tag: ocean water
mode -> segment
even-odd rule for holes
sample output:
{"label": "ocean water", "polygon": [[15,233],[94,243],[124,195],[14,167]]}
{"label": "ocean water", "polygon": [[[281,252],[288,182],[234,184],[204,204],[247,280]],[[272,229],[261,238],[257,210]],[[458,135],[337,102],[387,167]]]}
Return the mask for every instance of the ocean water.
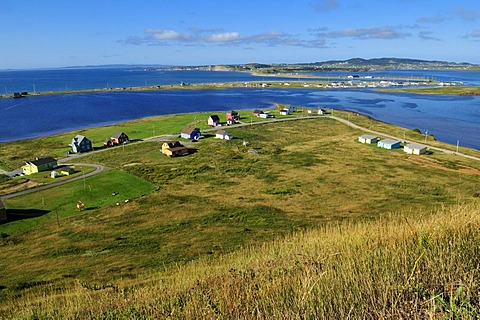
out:
{"label": "ocean water", "polygon": [[[317,107],[350,110],[387,122],[410,128],[416,128],[434,135],[439,140],[454,144],[460,141],[460,145],[480,149],[480,96],[432,96],[403,93],[381,93],[368,89],[341,89],[329,90],[309,89],[237,88],[222,90],[180,90],[137,92],[108,92],[28,97],[17,99],[0,99],[0,142],[25,139],[109,124],[151,116],[180,113],[206,111],[218,111],[271,108],[276,103],[285,103],[308,107]],[[251,81],[253,76],[243,73],[188,71],[157,73],[163,83],[196,82]],[[480,73],[468,73],[468,77],[462,77],[462,72],[442,72],[443,81],[465,81]],[[112,72],[103,70],[105,74],[102,80],[96,79],[87,86],[94,87],[96,83],[123,72],[118,70]],[[88,79],[80,77],[81,70],[75,70],[76,83],[89,83]],[[35,79],[51,79],[44,82],[45,87],[50,80],[52,86],[56,81],[49,77],[49,71]],[[124,75],[122,82],[131,81],[130,76]],[[67,71],[65,78],[74,78]]]}

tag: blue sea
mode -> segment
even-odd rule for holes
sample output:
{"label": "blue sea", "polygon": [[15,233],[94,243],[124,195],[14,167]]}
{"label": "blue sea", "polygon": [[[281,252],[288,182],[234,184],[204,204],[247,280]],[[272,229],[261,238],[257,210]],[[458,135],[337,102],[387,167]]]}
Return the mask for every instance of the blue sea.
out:
{"label": "blue sea", "polygon": [[[274,107],[274,103],[284,103],[308,107],[317,107],[350,110],[370,116],[376,119],[409,128],[416,128],[434,135],[439,140],[454,144],[480,149],[480,96],[432,96],[403,93],[380,93],[370,89],[309,89],[237,88],[221,90],[184,90],[133,92],[107,92],[29,97],[18,99],[0,99],[0,142],[20,140],[104,125],[151,116],[201,111],[210,112]],[[26,91],[56,91],[113,87],[111,88],[186,83],[268,80],[268,77],[256,77],[247,73],[196,71],[159,71],[117,68],[103,69],[77,69],[14,71],[0,71],[0,88],[4,87],[6,92]],[[479,85],[480,72],[446,71],[402,71],[383,72],[375,76],[392,77],[405,76],[433,78],[442,81],[460,81],[466,84]],[[347,77],[347,73],[328,73],[328,77]]]}

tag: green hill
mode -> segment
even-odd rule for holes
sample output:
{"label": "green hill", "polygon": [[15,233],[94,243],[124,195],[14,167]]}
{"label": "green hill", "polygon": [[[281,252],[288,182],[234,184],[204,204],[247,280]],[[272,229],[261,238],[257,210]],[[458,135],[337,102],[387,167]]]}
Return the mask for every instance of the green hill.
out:
{"label": "green hill", "polygon": [[[201,141],[190,145],[191,155],[179,158],[167,158],[160,153],[161,140],[138,143],[83,157],[82,163],[100,163],[111,169],[107,179],[100,175],[92,183],[71,187],[67,184],[59,191],[36,193],[6,200],[7,206],[25,209],[43,209],[54,217],[55,208],[82,189],[95,195],[96,205],[86,212],[76,213],[74,208],[64,208],[65,215],[59,219],[31,220],[31,227],[8,233],[6,224],[1,225],[0,318],[253,318],[337,317],[410,318],[474,315],[478,302],[478,209],[480,169],[476,161],[438,152],[420,156],[406,155],[400,150],[385,150],[355,141],[364,132],[328,118],[318,118],[227,129],[236,139],[229,141],[215,139],[208,131]],[[347,113],[338,113],[344,118],[393,134],[406,133],[408,137],[425,138],[417,133]],[[111,186],[115,183],[122,201],[113,202]],[[129,190],[133,192],[124,203],[122,189]]]}

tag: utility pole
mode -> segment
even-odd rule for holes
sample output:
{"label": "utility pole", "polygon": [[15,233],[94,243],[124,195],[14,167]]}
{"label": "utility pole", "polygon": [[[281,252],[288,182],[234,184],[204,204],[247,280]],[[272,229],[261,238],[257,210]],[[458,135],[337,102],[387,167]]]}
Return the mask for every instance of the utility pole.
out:
{"label": "utility pole", "polygon": [[427,129],[425,132],[425,143],[427,143],[427,139],[428,131]]}
{"label": "utility pole", "polygon": [[456,151],[457,154],[459,150],[459,140],[457,140]]}

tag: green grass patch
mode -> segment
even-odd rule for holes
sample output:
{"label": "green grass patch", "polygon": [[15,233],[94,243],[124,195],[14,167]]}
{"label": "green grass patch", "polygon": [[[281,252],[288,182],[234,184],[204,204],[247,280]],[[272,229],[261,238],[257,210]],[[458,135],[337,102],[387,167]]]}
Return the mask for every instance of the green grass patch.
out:
{"label": "green grass patch", "polygon": [[[28,218],[27,214],[24,219],[7,223],[0,225],[0,232],[11,235],[17,232],[28,229],[43,223],[57,222],[57,214],[59,219],[79,214],[76,208],[76,204],[79,200],[85,203],[85,210],[80,213],[88,213],[94,210],[113,205],[118,202],[122,203],[128,199],[132,199],[151,192],[156,189],[153,185],[137,177],[121,171],[115,170],[111,170],[94,176],[49,189],[4,200],[10,212],[15,211],[35,214],[35,210],[43,214],[37,217]],[[116,196],[111,195],[116,192]]]}

